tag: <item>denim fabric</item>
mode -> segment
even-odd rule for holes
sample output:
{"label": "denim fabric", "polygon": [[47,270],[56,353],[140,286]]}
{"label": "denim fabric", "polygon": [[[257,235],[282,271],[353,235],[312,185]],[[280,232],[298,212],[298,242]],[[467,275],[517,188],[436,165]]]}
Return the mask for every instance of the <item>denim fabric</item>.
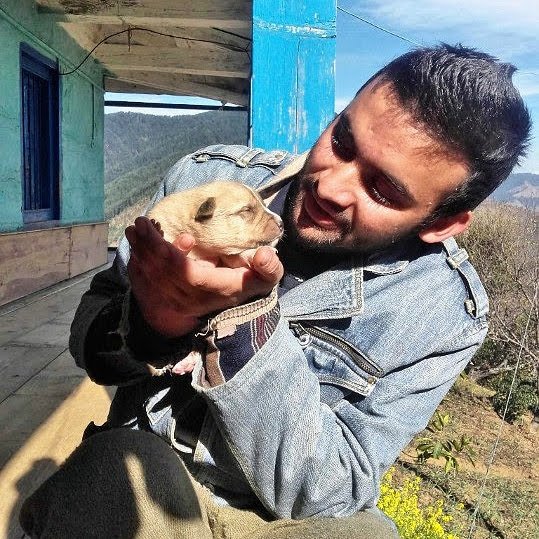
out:
{"label": "denim fabric", "polygon": [[[252,504],[256,499],[275,517],[346,516],[376,504],[380,478],[412,437],[425,426],[442,398],[483,341],[487,330],[488,302],[484,290],[464,251],[451,239],[441,244],[424,244],[418,240],[366,260],[355,257],[280,294],[280,318],[275,331],[244,367],[224,384],[208,388],[197,384],[200,372],[193,372],[191,392],[177,389],[175,381],[150,380],[139,386],[119,388],[109,418],[111,424],[150,429],[169,440],[179,451],[196,480],[210,487],[220,500],[239,506]],[[180,160],[168,173],[152,204],[166,194],[217,179],[241,181],[257,189],[271,182],[285,183],[291,166],[297,168],[298,161],[284,152],[264,152],[240,146],[212,146]],[[84,296],[72,326],[71,350],[79,366],[85,367],[84,338],[92,322],[114,294],[125,286],[128,245],[123,239],[113,268],[99,275]],[[201,428],[190,445],[176,436],[184,399],[202,399],[207,407]]]}

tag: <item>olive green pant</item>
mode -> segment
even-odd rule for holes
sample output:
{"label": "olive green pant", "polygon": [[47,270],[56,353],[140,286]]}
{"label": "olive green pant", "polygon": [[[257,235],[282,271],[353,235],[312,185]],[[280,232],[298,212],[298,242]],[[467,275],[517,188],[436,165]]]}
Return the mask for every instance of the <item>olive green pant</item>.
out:
{"label": "olive green pant", "polygon": [[165,442],[152,434],[124,429],[118,429],[94,435],[82,443],[61,468],[24,502],[20,515],[21,526],[30,537],[44,539],[84,538],[191,539],[282,539],[297,538],[320,539],[390,539],[399,537],[386,522],[377,515],[365,512],[346,518],[326,518],[299,520],[274,520],[265,512],[219,506],[213,502],[210,491],[193,480],[179,458]]}

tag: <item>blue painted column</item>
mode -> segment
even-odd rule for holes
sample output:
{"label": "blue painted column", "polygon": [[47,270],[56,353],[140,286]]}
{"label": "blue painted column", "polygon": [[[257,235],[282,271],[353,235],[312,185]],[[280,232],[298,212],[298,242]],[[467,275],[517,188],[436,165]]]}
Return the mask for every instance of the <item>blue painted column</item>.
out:
{"label": "blue painted column", "polygon": [[280,149],[298,153],[309,149],[329,122],[334,118],[335,105],[336,0],[253,0],[253,45],[251,93],[251,145],[269,150]]}

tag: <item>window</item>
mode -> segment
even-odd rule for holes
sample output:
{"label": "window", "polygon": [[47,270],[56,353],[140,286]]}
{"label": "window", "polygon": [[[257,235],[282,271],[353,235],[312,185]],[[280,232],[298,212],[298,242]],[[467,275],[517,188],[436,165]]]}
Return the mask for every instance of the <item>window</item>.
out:
{"label": "window", "polygon": [[25,44],[21,44],[20,54],[21,78],[21,128],[22,150],[23,223],[29,223],[59,219],[59,98],[58,69],[56,63],[38,53]]}

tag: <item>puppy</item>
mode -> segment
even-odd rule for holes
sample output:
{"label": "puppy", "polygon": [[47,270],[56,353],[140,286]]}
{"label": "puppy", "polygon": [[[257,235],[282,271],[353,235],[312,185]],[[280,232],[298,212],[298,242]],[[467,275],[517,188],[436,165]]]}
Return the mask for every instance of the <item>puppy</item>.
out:
{"label": "puppy", "polygon": [[252,189],[238,182],[224,181],[215,181],[196,188],[172,194],[162,199],[147,214],[166,241],[172,242],[184,231],[195,237],[195,246],[189,254],[191,258],[210,260],[229,267],[238,267],[248,265],[250,259],[258,247],[265,245],[275,246],[282,234],[283,228],[281,217],[266,208],[260,196]]}
{"label": "puppy", "polygon": [[[282,219],[276,214],[267,209],[258,193],[241,183],[229,181],[215,181],[196,188],[171,194],[165,197],[147,212],[147,216],[166,241],[173,242],[182,233],[189,233],[195,238],[195,245],[188,255],[192,258],[207,260],[220,265],[235,268],[249,265],[258,247],[268,245],[275,247],[283,232]],[[180,361],[160,367],[148,363],[146,372],[154,376],[160,376],[168,372],[181,375],[192,371],[196,362],[201,356],[200,351],[194,350]],[[128,319],[130,294],[128,293],[123,305],[122,316],[118,332],[126,349],[126,337],[129,330]]]}

